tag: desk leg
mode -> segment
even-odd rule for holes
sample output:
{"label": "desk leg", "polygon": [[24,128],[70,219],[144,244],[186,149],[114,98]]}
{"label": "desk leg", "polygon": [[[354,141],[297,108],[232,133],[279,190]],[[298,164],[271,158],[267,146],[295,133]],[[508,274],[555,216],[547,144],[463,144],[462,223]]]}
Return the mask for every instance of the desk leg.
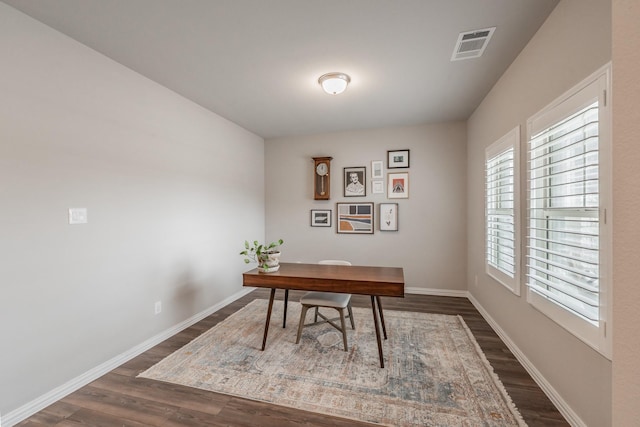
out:
{"label": "desk leg", "polygon": [[383,331],[384,339],[387,340],[387,335],[385,323],[382,306],[381,305],[381,300],[379,296],[376,296],[376,299],[382,327]]}
{"label": "desk leg", "polygon": [[289,289],[285,289],[284,301],[284,305],[283,324],[283,328],[286,328],[286,324],[287,310],[288,303]]}
{"label": "desk leg", "polygon": [[378,348],[380,363],[380,367],[384,369],[383,353],[381,340],[380,335],[380,330],[378,320],[378,313],[376,309],[376,297],[372,295],[371,298],[372,309],[373,313],[373,317],[375,328]]}
{"label": "desk leg", "polygon": [[261,350],[264,351],[265,349],[268,332],[271,314],[272,312],[273,303],[276,289],[272,287],[270,294],[270,296],[268,308],[266,320],[263,339],[262,348]]}

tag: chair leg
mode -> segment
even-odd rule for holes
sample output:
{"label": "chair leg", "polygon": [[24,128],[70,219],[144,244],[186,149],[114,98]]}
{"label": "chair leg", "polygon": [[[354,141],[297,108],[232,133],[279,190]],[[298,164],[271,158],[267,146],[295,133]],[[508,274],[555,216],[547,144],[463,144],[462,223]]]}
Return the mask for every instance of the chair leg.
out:
{"label": "chair leg", "polygon": [[349,302],[348,306],[347,307],[349,315],[350,322],[353,330],[354,328],[355,330],[355,325],[353,315],[351,303]]}
{"label": "chair leg", "polygon": [[344,309],[339,309],[341,325],[343,337],[344,351],[348,351],[347,338],[346,324],[345,323]]}
{"label": "chair leg", "polygon": [[318,315],[319,307],[317,306],[316,305],[315,310],[314,323],[318,322]]}
{"label": "chair leg", "polygon": [[303,329],[307,311],[309,307],[310,306],[303,305],[302,308],[300,320],[297,335],[296,344],[298,344],[300,340],[301,336],[302,330]]}

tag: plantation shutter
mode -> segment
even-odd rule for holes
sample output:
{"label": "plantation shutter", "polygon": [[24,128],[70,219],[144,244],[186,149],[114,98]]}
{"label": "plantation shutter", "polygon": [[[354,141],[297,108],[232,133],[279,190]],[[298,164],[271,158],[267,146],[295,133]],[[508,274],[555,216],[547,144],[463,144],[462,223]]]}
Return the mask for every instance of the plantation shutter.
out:
{"label": "plantation shutter", "polygon": [[563,113],[563,117],[542,129],[534,129],[529,141],[528,164],[529,175],[528,188],[527,284],[532,291],[596,325],[599,319],[599,276],[599,239],[599,101],[590,100],[588,105]]}
{"label": "plantation shutter", "polygon": [[491,266],[513,278],[515,274],[515,232],[514,209],[514,148],[511,147],[486,160],[486,261]]}

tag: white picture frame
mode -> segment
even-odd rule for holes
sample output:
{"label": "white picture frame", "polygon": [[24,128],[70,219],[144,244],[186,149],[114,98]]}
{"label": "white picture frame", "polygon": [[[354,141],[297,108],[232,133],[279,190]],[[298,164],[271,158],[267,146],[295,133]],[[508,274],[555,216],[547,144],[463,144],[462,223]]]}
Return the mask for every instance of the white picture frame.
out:
{"label": "white picture frame", "polygon": [[384,181],[372,181],[371,186],[372,184],[372,194],[384,194]]}
{"label": "white picture frame", "polygon": [[379,161],[372,161],[371,164],[371,178],[372,180],[379,179],[383,179],[384,175],[384,170],[383,161],[381,160]]}

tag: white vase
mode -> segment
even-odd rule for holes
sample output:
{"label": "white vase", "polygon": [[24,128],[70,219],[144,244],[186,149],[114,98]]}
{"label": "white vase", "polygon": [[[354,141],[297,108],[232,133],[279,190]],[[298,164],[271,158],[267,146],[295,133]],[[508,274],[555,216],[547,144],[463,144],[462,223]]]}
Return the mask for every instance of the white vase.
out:
{"label": "white vase", "polygon": [[258,268],[259,272],[268,273],[278,271],[279,267],[279,258],[281,254],[279,251],[274,253],[268,254],[268,259],[261,262]]}
{"label": "white vase", "polygon": [[262,273],[270,273],[278,271],[279,267],[279,265],[275,265],[277,266],[269,267],[258,267],[258,271]]}

